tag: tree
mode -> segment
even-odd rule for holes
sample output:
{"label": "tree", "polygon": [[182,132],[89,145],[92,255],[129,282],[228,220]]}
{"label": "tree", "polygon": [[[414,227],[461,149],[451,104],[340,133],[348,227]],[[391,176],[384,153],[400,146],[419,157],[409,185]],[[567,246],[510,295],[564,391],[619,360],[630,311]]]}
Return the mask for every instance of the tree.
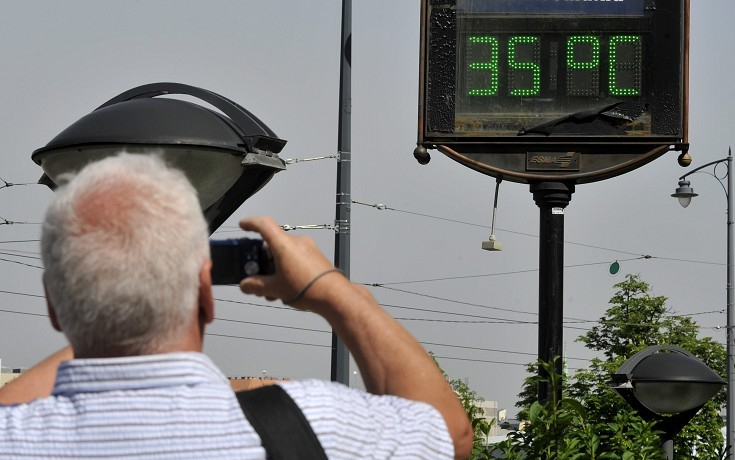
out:
{"label": "tree", "polygon": [[[564,422],[562,433],[565,442],[554,444],[555,454],[535,458],[588,458],[597,452],[600,458],[646,458],[657,450],[659,440],[654,425],[643,422],[624,400],[611,389],[608,383],[611,376],[627,358],[651,345],[667,344],[679,346],[689,351],[722,376],[725,372],[726,354],[724,346],[707,337],[699,338],[699,327],[691,317],[671,315],[666,306],[666,297],[652,295],[650,286],[636,275],[627,275],[625,280],[615,285],[616,292],[610,300],[610,307],[596,325],[578,339],[590,349],[601,352],[605,359],[594,359],[589,366],[576,372],[573,376],[557,377],[559,386],[564,381],[564,398],[554,406],[539,407],[534,401],[538,376],[533,375],[527,379],[517,405],[523,409],[518,416],[531,421],[530,433],[547,432],[551,429],[549,423],[558,423],[560,411]],[[719,413],[726,395],[722,392],[704,406],[674,440],[676,459],[721,459],[723,438],[720,429],[724,425]],[[533,447],[533,436],[516,435],[516,442]],[[538,449],[525,452],[540,455]],[[536,371],[535,365],[528,365],[532,373]],[[580,453],[585,444],[587,451]]]}

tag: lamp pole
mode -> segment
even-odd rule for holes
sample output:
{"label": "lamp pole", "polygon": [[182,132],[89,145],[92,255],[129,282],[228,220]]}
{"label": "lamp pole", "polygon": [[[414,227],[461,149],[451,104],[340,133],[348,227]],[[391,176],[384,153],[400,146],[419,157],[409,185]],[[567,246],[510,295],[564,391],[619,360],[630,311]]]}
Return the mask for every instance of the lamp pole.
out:
{"label": "lamp pole", "polygon": [[[712,166],[714,170],[720,164],[726,164],[726,177],[727,183],[725,191],[727,200],[727,282],[726,286],[727,300],[727,341],[726,352],[727,356],[726,369],[727,392],[726,415],[726,445],[729,449],[726,459],[734,459],[732,449],[735,438],[735,341],[734,333],[735,321],[735,281],[733,269],[735,258],[733,251],[733,193],[732,155],[730,147],[726,158],[710,162],[687,173],[679,178],[679,185],[672,197],[677,197],[683,207],[688,206],[691,198],[697,196],[689,186],[689,182],[685,180],[686,177],[707,167]],[[712,174],[719,182],[725,188],[722,178]]]}

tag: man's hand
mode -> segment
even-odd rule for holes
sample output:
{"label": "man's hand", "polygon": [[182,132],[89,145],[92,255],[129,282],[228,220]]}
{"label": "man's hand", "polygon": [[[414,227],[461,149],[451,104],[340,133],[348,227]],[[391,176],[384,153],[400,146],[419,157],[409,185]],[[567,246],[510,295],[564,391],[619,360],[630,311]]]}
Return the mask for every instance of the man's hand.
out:
{"label": "man's hand", "polygon": [[[280,299],[286,302],[292,299],[321,274],[335,267],[326,259],[312,239],[301,236],[289,236],[270,217],[254,217],[240,222],[240,226],[245,230],[258,232],[262,235],[273,257],[275,266],[275,274],[266,276],[251,276],[241,281],[240,286],[242,291],[248,294],[254,294],[270,300]],[[305,292],[292,307],[307,309],[314,305],[317,296],[309,292]]]}

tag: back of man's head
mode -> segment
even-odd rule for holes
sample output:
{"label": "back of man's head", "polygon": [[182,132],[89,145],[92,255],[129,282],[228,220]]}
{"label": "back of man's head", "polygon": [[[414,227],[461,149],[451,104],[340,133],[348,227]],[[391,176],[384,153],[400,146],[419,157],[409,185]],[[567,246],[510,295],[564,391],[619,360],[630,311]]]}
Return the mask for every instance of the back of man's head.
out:
{"label": "back of man's head", "polygon": [[42,255],[45,267],[44,282],[58,322],[77,355],[104,357],[155,353],[172,349],[196,317],[194,313],[197,303],[200,269],[209,256],[208,231],[195,191],[182,172],[169,168],[157,156],[121,154],[88,165],[58,191],[45,216],[42,234]]}

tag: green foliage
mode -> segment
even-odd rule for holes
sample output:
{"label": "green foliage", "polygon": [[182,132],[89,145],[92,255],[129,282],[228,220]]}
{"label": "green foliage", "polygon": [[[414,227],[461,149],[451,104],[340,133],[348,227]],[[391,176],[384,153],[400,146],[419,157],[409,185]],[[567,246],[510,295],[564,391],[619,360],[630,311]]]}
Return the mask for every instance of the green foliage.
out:
{"label": "green foliage", "polygon": [[448,379],[449,383],[463,406],[474,429],[473,457],[474,459],[476,454],[486,450],[489,442],[489,434],[495,420],[489,422],[484,417],[484,410],[477,404],[484,401],[474,390],[470,389],[466,382],[458,379]]}
{"label": "green foliage", "polygon": [[436,360],[433,353],[429,352],[429,354],[446,379],[458,398],[465,410],[473,428],[474,432],[473,452],[471,458],[480,460],[485,458],[489,444],[489,435],[491,430],[495,423],[494,419],[489,421],[484,418],[484,411],[478,404],[485,400],[470,388],[466,381],[458,379],[451,379],[441,367]]}
{"label": "green foliage", "polygon": [[[590,349],[601,352],[605,359],[594,359],[587,368],[577,371],[572,378],[554,375],[552,365],[541,363],[545,371],[551,375],[550,383],[555,389],[562,385],[564,391],[562,400],[539,404],[536,400],[538,378],[535,363],[528,366],[530,377],[526,379],[517,406],[521,408],[517,418],[530,422],[524,431],[514,433],[504,442],[493,446],[493,451],[504,455],[510,459],[609,459],[632,460],[661,458],[660,439],[654,423],[643,421],[609,385],[610,376],[632,355],[652,345],[667,344],[679,346],[691,352],[721,376],[725,375],[726,351],[724,347],[710,338],[698,338],[699,326],[689,317],[672,315],[667,310],[665,296],[652,296],[650,286],[636,275],[627,275],[625,280],[615,285],[616,292],[610,300],[610,307],[597,325],[578,339]],[[675,457],[679,460],[707,459],[712,460],[723,458],[723,439],[720,429],[724,424],[718,412],[727,396],[722,392],[708,402],[674,439]]]}
{"label": "green foliage", "polygon": [[[558,460],[638,460],[659,459],[662,454],[658,435],[653,428],[653,424],[639,420],[628,420],[625,412],[615,417],[609,425],[601,422],[592,417],[584,404],[578,400],[563,396],[561,400],[551,400],[542,404],[537,401],[533,402],[528,409],[528,423],[524,430],[511,433],[506,440],[491,447],[489,455],[498,454],[512,460],[531,459]],[[556,390],[562,383],[562,376],[555,373],[553,363],[540,363],[545,375],[549,376],[548,381],[551,388]]]}

